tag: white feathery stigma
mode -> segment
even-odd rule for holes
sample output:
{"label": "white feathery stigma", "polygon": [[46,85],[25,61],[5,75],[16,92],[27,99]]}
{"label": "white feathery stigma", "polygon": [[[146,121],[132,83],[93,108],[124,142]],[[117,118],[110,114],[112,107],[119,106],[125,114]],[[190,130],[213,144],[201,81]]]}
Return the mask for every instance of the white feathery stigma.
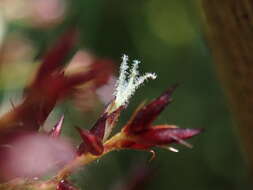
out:
{"label": "white feathery stigma", "polygon": [[130,70],[128,74],[128,67],[129,69],[128,62],[128,56],[123,54],[122,58],[122,62],[120,68],[120,72],[118,80],[116,84],[116,89],[114,93],[115,99],[115,103],[116,107],[119,107],[128,103],[130,98],[134,94],[138,87],[148,79],[153,79],[153,81],[157,77],[155,73],[145,73],[144,75],[140,76],[139,75],[138,67],[140,62],[141,61],[135,60],[133,62]]}

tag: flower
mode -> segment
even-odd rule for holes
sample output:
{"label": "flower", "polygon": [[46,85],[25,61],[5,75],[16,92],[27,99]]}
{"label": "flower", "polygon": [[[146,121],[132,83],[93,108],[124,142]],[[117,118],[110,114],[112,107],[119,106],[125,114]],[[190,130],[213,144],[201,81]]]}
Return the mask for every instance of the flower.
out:
{"label": "flower", "polygon": [[124,149],[125,148],[129,149],[148,150],[155,146],[168,148],[173,151],[177,151],[177,150],[167,146],[172,143],[176,143],[183,144],[191,148],[191,145],[184,141],[184,140],[192,137],[200,133],[203,129],[191,129],[179,128],[174,125],[166,125],[168,124],[152,126],[152,123],[164,109],[172,100],[171,96],[177,85],[170,88],[157,98],[148,104],[137,109],[137,110],[134,114],[131,119],[123,128],[120,133],[121,137],[115,142],[114,142],[108,146],[115,146],[120,149]]}
{"label": "flower", "polygon": [[134,60],[129,74],[129,76],[127,71],[128,69],[128,56],[123,54],[122,61],[120,68],[120,71],[119,78],[116,84],[116,89],[114,93],[115,97],[115,102],[116,108],[120,107],[121,106],[125,106],[129,101],[129,100],[133,95],[137,89],[145,80],[149,79],[153,79],[153,81],[157,77],[155,73],[145,73],[144,75],[140,76],[139,75],[138,66],[140,62],[141,61],[135,60]]}

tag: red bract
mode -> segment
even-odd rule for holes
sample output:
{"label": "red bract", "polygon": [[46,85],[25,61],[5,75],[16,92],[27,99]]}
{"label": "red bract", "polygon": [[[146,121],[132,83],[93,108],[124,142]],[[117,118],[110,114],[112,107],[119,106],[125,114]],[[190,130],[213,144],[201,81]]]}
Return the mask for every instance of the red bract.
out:
{"label": "red bract", "polygon": [[193,129],[179,128],[175,128],[175,126],[165,125],[158,125],[160,126],[155,126],[143,132],[140,136],[140,141],[143,142],[141,141],[155,145],[160,145],[169,144],[174,142],[181,143],[182,140],[190,138],[198,134],[203,130],[201,129]]}
{"label": "red bract", "polygon": [[[72,49],[76,36],[75,30],[71,30],[66,33],[46,55],[34,79],[31,84],[27,89],[23,102],[11,111],[0,118],[0,170],[3,171],[0,177],[7,179],[11,179],[16,177],[27,178],[40,177],[47,174],[51,171],[55,171],[60,169],[54,178],[45,183],[24,184],[25,186],[50,185],[57,190],[75,190],[77,189],[65,180],[74,170],[95,160],[114,150],[127,149],[150,150],[154,146],[162,147],[174,143],[187,144],[184,140],[194,136],[200,133],[201,129],[180,129],[173,125],[163,125],[153,126],[152,123],[172,100],[171,97],[176,85],[166,91],[160,96],[145,106],[141,106],[122,130],[116,134],[111,136],[112,131],[115,126],[122,109],[126,108],[130,98],[141,84],[148,79],[156,79],[156,73],[149,73],[139,76],[138,67],[139,61],[133,61],[132,67],[128,76],[128,58],[125,54],[122,59],[122,63],[118,82],[114,94],[114,98],[94,125],[90,130],[78,128],[77,129],[82,139],[77,151],[65,140],[59,138],[62,129],[63,121],[63,115],[60,119],[48,134],[39,134],[38,130],[58,102],[71,95],[79,95],[85,98],[85,94],[88,91],[92,93],[99,87],[106,83],[111,76],[113,68],[110,61],[104,59],[100,60],[93,57],[85,51],[79,51],[67,67],[60,66],[68,52]],[[136,179],[130,189],[139,188],[138,183],[146,179],[145,175],[139,175]],[[29,189],[25,187],[21,189]]]}
{"label": "red bract", "polygon": [[120,114],[120,111],[124,108],[122,107],[119,108],[111,113],[106,112],[102,114],[93,127],[89,131],[84,129],[77,128],[77,129],[83,140],[83,142],[79,145],[77,153],[79,155],[87,153],[90,153],[97,156],[102,154],[104,149],[102,142],[105,134],[105,132],[107,129],[106,125],[114,125],[118,118]]}
{"label": "red bract", "polygon": [[174,126],[164,125],[160,126],[155,126],[143,131],[137,135],[129,135],[126,139],[122,141],[120,146],[123,148],[138,149],[148,149],[155,146],[165,146],[169,144],[174,143],[185,144],[184,140],[192,137],[198,134],[203,130],[199,129],[190,129],[174,128]]}
{"label": "red bract", "polygon": [[164,146],[174,142],[184,144],[184,140],[192,137],[200,133],[202,129],[182,129],[175,126],[169,125],[164,125],[152,126],[152,122],[156,119],[161,112],[172,100],[171,95],[174,90],[176,86],[172,86],[174,87],[170,88],[160,96],[154,100],[149,103],[149,104],[138,109],[137,110],[128,124],[123,128],[123,132],[125,136],[117,144],[120,148],[143,149],[149,149],[154,146]]}
{"label": "red bract", "polygon": [[114,126],[117,121],[119,116],[120,116],[120,113],[124,107],[122,106],[120,107],[111,113],[108,113],[107,111],[104,113],[102,115],[91,129],[90,132],[92,133],[102,140],[103,140],[104,136],[106,132],[107,129],[108,131],[107,125]]}
{"label": "red bract", "polygon": [[42,60],[42,64],[41,64],[37,74],[31,86],[35,88],[36,88],[39,82],[43,81],[43,79],[60,67],[66,56],[73,48],[77,39],[77,37],[78,33],[76,29],[72,28],[60,37],[58,40],[49,50],[44,56]]}
{"label": "red bract", "polygon": [[11,111],[0,118],[0,129],[2,136],[13,132],[26,130],[27,131],[37,131],[47,118],[49,114],[58,102],[72,93],[78,85],[79,85],[92,81],[92,86],[94,89],[104,84],[110,77],[112,69],[110,61],[101,60],[95,59],[84,72],[71,73],[66,75],[64,69],[61,64],[65,57],[73,47],[76,37],[76,30],[70,30],[55,44],[46,55],[32,83],[27,89],[23,102]]}
{"label": "red bract", "polygon": [[104,136],[106,124],[107,118],[108,120],[108,113],[104,113],[97,121],[93,127],[91,128],[90,132],[96,136],[100,139],[102,140]]}
{"label": "red bract", "polygon": [[84,154],[86,153],[90,153],[94,155],[100,155],[102,154],[104,149],[101,139],[100,139],[96,136],[87,130],[83,129],[77,128],[78,131],[81,137],[82,137],[83,143],[81,143],[78,149],[78,155]]}
{"label": "red bract", "polygon": [[166,91],[160,96],[151,102],[149,104],[138,109],[137,110],[130,121],[125,128],[125,131],[129,133],[137,133],[145,129],[146,128],[151,127],[152,122],[153,122],[164,109],[172,100],[172,96],[171,98],[173,92],[177,86],[178,85],[174,85],[174,86],[170,88]]}
{"label": "red bract", "polygon": [[62,129],[63,121],[64,120],[64,116],[62,115],[60,119],[49,133],[49,136],[54,137],[59,137],[61,133]]}

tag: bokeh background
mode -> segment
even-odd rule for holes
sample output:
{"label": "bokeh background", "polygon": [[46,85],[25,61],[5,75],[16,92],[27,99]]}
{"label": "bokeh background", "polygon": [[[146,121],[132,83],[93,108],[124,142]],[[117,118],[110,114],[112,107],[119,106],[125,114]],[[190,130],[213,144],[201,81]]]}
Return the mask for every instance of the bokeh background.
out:
{"label": "bokeh background", "polygon": [[[97,190],[117,189],[119,183],[123,183],[131,178],[133,168],[144,163],[155,169],[154,174],[145,189],[174,190],[222,190],[226,189],[235,190],[249,189],[249,182],[245,165],[236,131],[218,80],[215,74],[215,70],[205,37],[200,2],[195,0],[127,0],[123,1],[109,0],[0,0],[0,97],[1,101],[0,114],[4,113],[11,108],[10,99],[14,104],[19,102],[23,88],[39,64],[39,58],[58,36],[69,27],[76,26],[80,31],[80,38],[77,49],[87,51],[98,57],[104,57],[114,60],[116,69],[119,64],[123,52],[129,55],[130,59],[138,59],[142,61],[141,70],[154,72],[158,74],[158,79],[150,82],[137,91],[128,108],[121,116],[118,126],[119,128],[127,121],[138,104],[145,100],[149,100],[157,96],[168,87],[176,82],[180,84],[174,95],[174,102],[164,111],[156,122],[160,124],[166,123],[188,128],[204,128],[206,132],[189,141],[195,146],[192,150],[182,146],[175,146],[181,151],[177,154],[166,150],[156,149],[157,155],[155,160],[149,163],[150,153],[131,151],[123,151],[111,153],[100,160],[77,172],[71,179],[82,189]],[[85,110],[80,111],[71,101],[67,101],[57,107],[51,115],[47,123],[53,122],[63,113],[65,114],[64,135],[78,140],[73,126],[78,125],[88,128],[92,125],[103,109],[103,104],[98,98],[87,103]]]}

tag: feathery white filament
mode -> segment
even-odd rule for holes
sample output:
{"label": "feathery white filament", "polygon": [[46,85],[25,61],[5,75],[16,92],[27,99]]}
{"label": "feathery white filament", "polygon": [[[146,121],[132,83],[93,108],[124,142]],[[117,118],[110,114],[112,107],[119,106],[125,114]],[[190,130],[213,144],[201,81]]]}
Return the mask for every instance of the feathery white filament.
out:
{"label": "feathery white filament", "polygon": [[127,63],[128,65],[127,60],[128,62],[128,57],[127,55],[123,55],[122,58],[122,62],[120,68],[120,72],[119,77],[116,83],[116,89],[114,93],[115,97],[117,94],[118,93],[122,93],[122,92],[126,86],[127,85],[126,82],[126,78],[128,73],[127,71],[128,67]]}
{"label": "feathery white filament", "polygon": [[119,78],[116,84],[116,89],[114,93],[115,97],[115,101],[116,107],[119,107],[123,105],[126,105],[131,97],[137,89],[145,80],[149,79],[153,79],[153,81],[157,77],[155,73],[146,73],[143,75],[139,77],[139,73],[138,68],[140,61],[136,60],[133,61],[131,69],[129,75],[127,71],[129,67],[128,66],[128,56],[123,54],[121,66],[120,67],[120,71]]}

